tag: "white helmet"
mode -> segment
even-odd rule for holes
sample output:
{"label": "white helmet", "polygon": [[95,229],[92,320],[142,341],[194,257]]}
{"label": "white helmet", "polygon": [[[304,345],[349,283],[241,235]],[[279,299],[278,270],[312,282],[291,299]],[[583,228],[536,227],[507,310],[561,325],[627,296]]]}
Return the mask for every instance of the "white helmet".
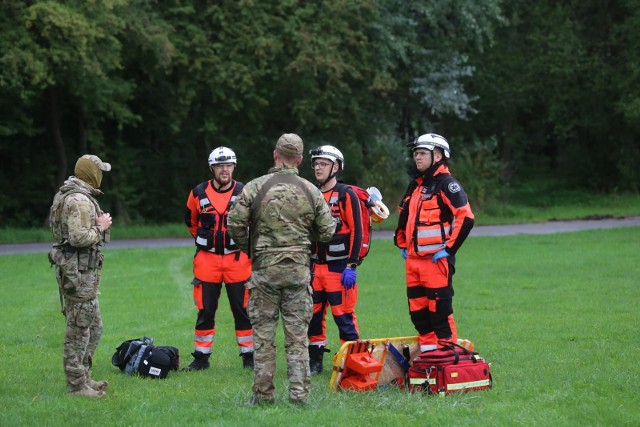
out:
{"label": "white helmet", "polygon": [[409,145],[413,151],[419,148],[423,148],[428,150],[433,151],[435,147],[442,149],[446,158],[449,159],[451,154],[449,144],[445,138],[437,134],[434,133],[422,134],[411,143]]}
{"label": "white helmet", "polygon": [[331,161],[332,162],[339,161],[340,170],[344,170],[344,158],[342,154],[338,149],[333,146],[329,145],[324,145],[311,150],[310,150],[309,154],[311,155],[311,163],[313,164],[314,159],[319,158],[323,158]]}
{"label": "white helmet", "polygon": [[237,164],[236,156],[233,150],[229,148],[221,146],[222,147],[215,148],[210,154],[208,160],[209,165],[212,166],[218,164],[227,164],[231,163],[235,165]]}

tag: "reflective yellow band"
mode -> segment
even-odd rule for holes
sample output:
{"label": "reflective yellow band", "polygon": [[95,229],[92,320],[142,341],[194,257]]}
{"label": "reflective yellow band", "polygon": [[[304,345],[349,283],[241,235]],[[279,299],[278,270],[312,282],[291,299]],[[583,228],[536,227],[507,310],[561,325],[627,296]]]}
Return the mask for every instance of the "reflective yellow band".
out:
{"label": "reflective yellow band", "polygon": [[468,388],[487,386],[489,386],[491,383],[489,379],[483,379],[485,380],[474,381],[461,383],[451,384],[447,384],[447,390],[462,390]]}
{"label": "reflective yellow band", "polygon": [[436,383],[436,379],[434,378],[410,378],[410,384],[413,385],[421,385],[425,383],[426,381],[430,385],[435,385]]}

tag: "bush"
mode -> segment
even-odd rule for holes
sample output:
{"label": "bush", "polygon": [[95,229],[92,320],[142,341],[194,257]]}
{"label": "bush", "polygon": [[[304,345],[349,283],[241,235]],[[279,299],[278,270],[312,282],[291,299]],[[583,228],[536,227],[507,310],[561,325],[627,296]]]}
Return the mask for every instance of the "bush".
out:
{"label": "bush", "polygon": [[454,150],[451,165],[452,174],[460,181],[468,195],[473,207],[483,208],[500,199],[506,189],[503,180],[503,166],[499,159],[497,137],[493,137],[483,140],[475,140],[471,146],[460,145],[460,150]]}

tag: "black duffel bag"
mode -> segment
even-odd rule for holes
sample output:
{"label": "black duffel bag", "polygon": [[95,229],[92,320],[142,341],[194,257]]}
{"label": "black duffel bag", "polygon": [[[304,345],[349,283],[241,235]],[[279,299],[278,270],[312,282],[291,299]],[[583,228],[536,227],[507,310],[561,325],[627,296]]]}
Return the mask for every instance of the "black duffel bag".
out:
{"label": "black duffel bag", "polygon": [[124,341],[116,350],[112,357],[112,364],[127,374],[162,379],[167,377],[169,370],[179,370],[179,351],[176,347],[166,346],[157,346],[153,345],[153,338],[146,336],[143,338]]}

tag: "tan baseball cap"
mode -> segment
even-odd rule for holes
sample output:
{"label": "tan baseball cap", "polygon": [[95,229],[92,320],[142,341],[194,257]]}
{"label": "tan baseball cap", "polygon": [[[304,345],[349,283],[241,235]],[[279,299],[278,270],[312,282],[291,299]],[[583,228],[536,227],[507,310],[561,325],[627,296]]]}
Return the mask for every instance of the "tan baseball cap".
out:
{"label": "tan baseball cap", "polygon": [[110,163],[103,162],[98,156],[94,155],[87,155],[82,155],[81,159],[86,159],[91,161],[98,166],[100,170],[105,171],[111,171],[111,167]]}
{"label": "tan baseball cap", "polygon": [[303,142],[301,138],[297,134],[291,133],[288,133],[281,135],[276,144],[275,150],[283,154],[292,156],[299,155],[303,155]]}

